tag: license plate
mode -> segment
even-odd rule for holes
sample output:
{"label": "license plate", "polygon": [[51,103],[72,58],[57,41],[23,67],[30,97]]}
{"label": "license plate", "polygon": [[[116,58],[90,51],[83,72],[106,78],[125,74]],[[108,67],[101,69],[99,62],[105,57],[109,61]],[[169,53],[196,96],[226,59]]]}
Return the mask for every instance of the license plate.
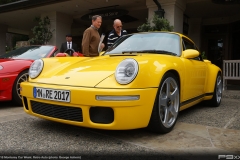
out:
{"label": "license plate", "polygon": [[42,88],[34,87],[33,90],[33,94],[34,98],[44,99],[48,100],[59,101],[66,102],[70,102],[70,91],[68,90],[59,90],[46,88]]}

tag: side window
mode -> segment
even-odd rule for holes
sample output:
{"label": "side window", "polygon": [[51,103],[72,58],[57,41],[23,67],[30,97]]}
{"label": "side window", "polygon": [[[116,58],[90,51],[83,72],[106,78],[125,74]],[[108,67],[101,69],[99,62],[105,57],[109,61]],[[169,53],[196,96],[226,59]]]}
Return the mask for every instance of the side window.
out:
{"label": "side window", "polygon": [[189,49],[197,49],[194,44],[195,43],[193,43],[185,38],[183,38],[183,48],[184,50]]}
{"label": "side window", "polygon": [[[198,50],[198,48],[193,44],[195,43],[193,43],[187,39],[183,37],[182,39],[183,41],[183,45],[182,43],[183,47],[183,50],[189,49],[193,49]],[[202,58],[199,56],[191,59],[196,60],[202,61]]]}

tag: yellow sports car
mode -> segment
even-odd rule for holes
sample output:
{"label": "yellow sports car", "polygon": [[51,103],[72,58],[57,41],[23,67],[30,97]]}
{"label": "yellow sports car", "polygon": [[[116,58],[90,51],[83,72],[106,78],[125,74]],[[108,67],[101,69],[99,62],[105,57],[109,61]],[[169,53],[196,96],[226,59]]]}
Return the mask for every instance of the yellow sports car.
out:
{"label": "yellow sports car", "polygon": [[67,57],[43,58],[34,61],[29,70],[29,82],[21,82],[21,94],[25,112],[31,115],[58,122],[85,127],[100,129],[115,130],[124,130],[142,128],[147,128],[152,131],[160,133],[167,133],[171,131],[176,123],[180,111],[207,99],[211,105],[216,107],[220,105],[222,96],[222,70],[207,60],[203,60],[194,42],[187,37],[181,34],[173,32],[148,32],[131,34],[119,38],[111,47],[98,57]]}

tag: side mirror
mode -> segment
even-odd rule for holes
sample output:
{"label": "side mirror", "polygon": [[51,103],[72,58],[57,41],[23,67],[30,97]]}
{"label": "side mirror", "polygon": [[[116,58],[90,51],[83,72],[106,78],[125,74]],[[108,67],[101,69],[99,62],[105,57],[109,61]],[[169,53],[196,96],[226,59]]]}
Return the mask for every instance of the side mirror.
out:
{"label": "side mirror", "polygon": [[182,52],[183,54],[183,58],[185,58],[189,59],[198,57],[200,55],[199,51],[192,49],[188,49]]}

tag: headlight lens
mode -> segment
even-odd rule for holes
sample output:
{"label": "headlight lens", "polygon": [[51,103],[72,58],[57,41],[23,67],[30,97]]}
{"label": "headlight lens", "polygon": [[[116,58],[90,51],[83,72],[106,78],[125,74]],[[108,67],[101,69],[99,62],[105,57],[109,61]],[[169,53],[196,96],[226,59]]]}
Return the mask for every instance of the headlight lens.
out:
{"label": "headlight lens", "polygon": [[31,64],[29,71],[29,77],[33,79],[37,77],[41,72],[43,68],[43,61],[40,59],[36,60]]}
{"label": "headlight lens", "polygon": [[2,68],[4,67],[0,65],[0,70],[4,69]]}
{"label": "headlight lens", "polygon": [[124,60],[117,66],[115,74],[116,81],[120,84],[128,84],[134,80],[138,72],[139,68],[138,64],[136,60],[132,59],[129,58]]}

